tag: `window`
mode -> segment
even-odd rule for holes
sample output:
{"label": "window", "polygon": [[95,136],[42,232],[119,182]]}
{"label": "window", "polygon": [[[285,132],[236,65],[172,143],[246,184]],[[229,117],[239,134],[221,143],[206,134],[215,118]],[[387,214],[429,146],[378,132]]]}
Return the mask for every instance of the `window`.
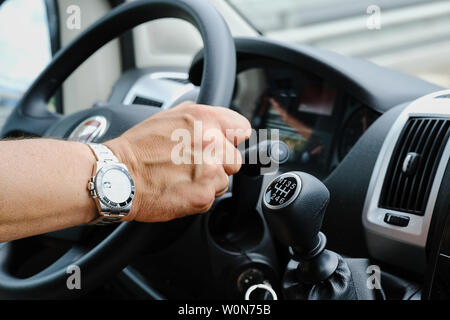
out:
{"label": "window", "polygon": [[226,0],[252,24],[267,37],[294,43],[301,43],[372,61],[377,64],[408,73],[445,87],[450,87],[450,7],[450,0],[444,0],[276,0]]}
{"label": "window", "polygon": [[46,7],[44,0],[7,0],[0,5],[0,126],[1,128],[14,107],[33,81],[51,60],[51,54],[50,37]]}

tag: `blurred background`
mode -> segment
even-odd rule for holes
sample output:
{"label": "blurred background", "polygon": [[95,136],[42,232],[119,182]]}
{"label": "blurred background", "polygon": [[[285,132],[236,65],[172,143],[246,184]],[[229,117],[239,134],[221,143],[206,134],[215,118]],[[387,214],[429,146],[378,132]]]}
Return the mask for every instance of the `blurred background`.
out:
{"label": "blurred background", "polygon": [[[300,43],[335,51],[342,54],[366,59],[378,64],[412,74],[445,87],[450,87],[450,0],[275,0],[228,0],[255,28],[268,37],[293,43]],[[370,24],[379,17],[379,28]]]}
{"label": "blurred background", "polygon": [[[0,7],[0,124],[2,124],[24,92],[28,88],[31,83],[50,61],[51,57],[50,40],[46,8],[43,1],[7,0]],[[18,25],[18,17],[20,17],[20,25]]]}
{"label": "blurred background", "polygon": [[[360,58],[422,78],[445,87],[450,87],[450,0],[214,0],[210,0],[225,17],[234,35],[254,35],[258,33],[271,38],[291,43],[305,44]],[[122,1],[102,0],[0,0],[0,127],[27,88],[49,62],[59,47],[52,47],[53,42],[64,45],[83,30],[67,30],[62,27],[66,24],[62,18],[59,22],[60,32],[56,34],[54,26],[58,16],[66,15],[67,6],[75,3],[83,9],[83,29],[110,10],[112,3]],[[193,32],[183,24],[160,24],[152,22],[155,31],[140,35],[136,32],[136,59],[138,67],[144,67],[151,63],[187,64],[201,46],[198,39],[185,32]],[[104,58],[99,55],[89,60],[94,61],[84,67],[84,77],[72,77],[72,86],[66,86],[64,93],[66,110],[86,106],[93,101],[106,98],[114,82],[120,74],[120,67],[116,68],[108,59],[115,59],[116,52]],[[97,81],[97,85],[86,86],[86,80]],[[249,24],[243,27],[233,14]],[[55,110],[54,99],[49,106]],[[103,50],[118,51],[117,47]],[[86,101],[82,100],[81,91]]]}

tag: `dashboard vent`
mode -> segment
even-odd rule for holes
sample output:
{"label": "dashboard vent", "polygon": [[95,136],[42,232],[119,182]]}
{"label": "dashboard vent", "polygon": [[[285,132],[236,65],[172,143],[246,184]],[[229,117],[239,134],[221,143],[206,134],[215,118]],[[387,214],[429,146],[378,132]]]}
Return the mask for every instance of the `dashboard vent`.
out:
{"label": "dashboard vent", "polygon": [[379,207],[387,209],[405,212],[418,215],[424,215],[430,192],[441,156],[449,136],[450,120],[442,118],[410,118],[406,124],[403,130],[395,148],[386,175],[380,197]]}
{"label": "dashboard vent", "polygon": [[162,107],[163,103],[158,101],[147,98],[136,96],[132,104],[150,106],[156,107],[158,108]]}

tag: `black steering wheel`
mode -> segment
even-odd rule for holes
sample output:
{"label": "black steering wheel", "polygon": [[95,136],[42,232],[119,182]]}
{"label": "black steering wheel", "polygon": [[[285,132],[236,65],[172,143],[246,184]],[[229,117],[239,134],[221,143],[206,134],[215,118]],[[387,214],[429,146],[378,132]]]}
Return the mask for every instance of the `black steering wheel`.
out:
{"label": "black steering wheel", "polygon": [[[105,105],[85,110],[69,116],[65,116],[50,112],[47,106],[49,100],[72,72],[101,47],[121,34],[143,23],[160,18],[180,18],[193,24],[199,31],[203,39],[205,62],[202,83],[197,102],[203,104],[228,106],[231,100],[234,87],[236,66],[236,54],[233,40],[225,21],[215,9],[204,0],[141,0],[124,4],[113,10],[83,33],[69,45],[58,53],[48,67],[44,70],[26,93],[9,118],[2,131],[2,137],[16,136],[21,133],[42,137],[67,138],[80,123],[93,116],[103,116],[110,123],[107,131],[101,140],[107,140],[118,136],[131,127],[157,112],[157,108],[139,106]],[[133,257],[149,242],[162,242],[158,238],[168,233],[171,223],[147,224],[128,222],[120,225],[93,246],[84,246],[80,243],[72,243],[67,251],[49,266],[35,274],[17,275],[15,271],[17,267],[13,261],[25,248],[12,242],[0,245],[0,299],[45,298],[64,298],[76,296],[94,288],[128,265]],[[68,274],[67,267],[71,265],[77,265],[81,272],[81,290],[69,290],[67,286]]]}

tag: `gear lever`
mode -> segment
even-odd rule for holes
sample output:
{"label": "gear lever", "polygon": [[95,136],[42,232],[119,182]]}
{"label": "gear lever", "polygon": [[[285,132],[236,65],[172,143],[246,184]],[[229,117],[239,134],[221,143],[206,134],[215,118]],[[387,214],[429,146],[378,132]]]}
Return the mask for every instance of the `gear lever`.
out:
{"label": "gear lever", "polygon": [[281,175],[272,181],[265,190],[262,201],[262,208],[265,216],[273,232],[280,242],[290,247],[292,259],[298,262],[297,277],[303,283],[317,283],[330,277],[338,267],[339,257],[336,253],[326,250],[326,236],[320,231],[324,214],[330,197],[329,191],[323,183],[311,175],[301,172],[289,172]]}
{"label": "gear lever", "polygon": [[269,184],[264,193],[262,203],[262,208],[267,221],[276,237],[284,244],[290,247],[291,259],[287,266],[282,283],[283,296],[288,299],[311,300],[372,300],[377,298],[377,293],[367,288],[367,268],[370,264],[369,259],[360,259],[344,258],[336,253],[325,249],[327,240],[324,234],[320,231],[324,215],[330,196],[329,191],[323,183],[311,175],[301,172],[290,172],[277,177]]}
{"label": "gear lever", "polygon": [[232,192],[234,207],[234,217],[230,220],[238,223],[241,218],[256,207],[260,194],[263,178],[261,174],[264,173],[264,170],[273,171],[275,166],[278,170],[278,165],[285,163],[289,157],[289,148],[283,141],[276,141],[266,140],[244,150],[242,155],[243,163],[241,170],[233,178]]}
{"label": "gear lever", "polygon": [[[214,225],[215,233],[220,233],[222,238],[227,238],[228,242],[240,241],[240,235],[250,228],[254,222],[254,216],[258,214],[256,210],[260,195],[263,182],[263,177],[261,173],[278,169],[277,164],[281,164],[287,161],[289,157],[289,148],[283,141],[277,141],[266,140],[243,150],[242,155],[243,164],[239,172],[233,176],[232,189],[232,196],[228,201],[229,205]],[[238,240],[230,240],[236,238]]]}

